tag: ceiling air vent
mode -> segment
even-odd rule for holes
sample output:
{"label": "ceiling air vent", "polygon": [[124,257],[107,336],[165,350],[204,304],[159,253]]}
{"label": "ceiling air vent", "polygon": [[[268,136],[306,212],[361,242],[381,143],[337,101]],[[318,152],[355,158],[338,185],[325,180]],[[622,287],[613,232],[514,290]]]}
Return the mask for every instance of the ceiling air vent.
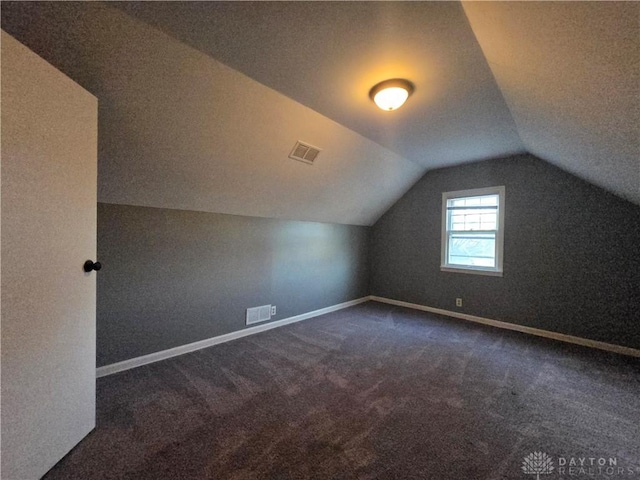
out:
{"label": "ceiling air vent", "polygon": [[299,141],[297,141],[292,151],[289,156],[290,158],[304,162],[309,164],[313,164],[319,154],[321,149]]}

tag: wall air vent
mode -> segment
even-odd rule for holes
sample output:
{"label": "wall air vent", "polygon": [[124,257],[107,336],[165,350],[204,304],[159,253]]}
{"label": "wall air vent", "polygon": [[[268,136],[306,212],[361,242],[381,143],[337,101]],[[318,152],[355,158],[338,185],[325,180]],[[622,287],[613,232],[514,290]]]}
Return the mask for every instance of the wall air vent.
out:
{"label": "wall air vent", "polygon": [[271,305],[264,305],[264,306],[249,308],[246,311],[246,325],[266,321],[271,319]]}
{"label": "wall air vent", "polygon": [[320,153],[321,149],[302,142],[301,141],[297,141],[294,147],[289,156],[290,158],[310,164],[313,164],[316,159]]}

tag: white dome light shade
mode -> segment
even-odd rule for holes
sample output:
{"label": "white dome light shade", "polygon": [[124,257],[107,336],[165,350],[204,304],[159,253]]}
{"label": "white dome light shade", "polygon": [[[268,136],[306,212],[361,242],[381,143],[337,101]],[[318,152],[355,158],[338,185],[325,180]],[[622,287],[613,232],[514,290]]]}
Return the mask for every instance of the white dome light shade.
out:
{"label": "white dome light shade", "polygon": [[390,111],[398,108],[404,104],[409,95],[407,90],[400,87],[392,87],[381,90],[374,97],[374,101],[380,109]]}
{"label": "white dome light shade", "polygon": [[382,82],[373,87],[370,92],[370,96],[379,108],[386,111],[391,111],[396,109],[403,105],[414,89],[413,85],[409,81],[402,79],[390,79]]}

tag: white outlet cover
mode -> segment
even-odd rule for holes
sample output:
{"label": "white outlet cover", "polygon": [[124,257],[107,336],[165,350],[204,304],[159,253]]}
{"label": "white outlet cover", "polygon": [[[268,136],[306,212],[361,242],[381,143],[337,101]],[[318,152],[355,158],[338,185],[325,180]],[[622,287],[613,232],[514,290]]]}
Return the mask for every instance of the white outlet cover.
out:
{"label": "white outlet cover", "polygon": [[271,316],[275,316],[276,314],[276,306],[271,306]]}

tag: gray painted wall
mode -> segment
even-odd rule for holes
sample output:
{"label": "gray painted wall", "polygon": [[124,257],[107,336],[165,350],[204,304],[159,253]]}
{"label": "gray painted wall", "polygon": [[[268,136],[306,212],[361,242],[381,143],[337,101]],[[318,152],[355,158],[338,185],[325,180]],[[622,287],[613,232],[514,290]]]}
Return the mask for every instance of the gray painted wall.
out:
{"label": "gray painted wall", "polygon": [[368,295],[368,227],[279,220],[222,214],[98,203],[98,258],[104,265],[98,276],[97,293],[97,365],[101,366],[243,329],[246,308],[266,304],[277,305],[276,320],[304,313]]}
{"label": "gray painted wall", "polygon": [[[631,347],[640,349],[640,208],[530,155],[523,155],[430,171],[373,226],[371,242],[371,294],[485,317]],[[492,277],[440,271],[441,231],[441,192],[484,187],[506,185],[504,277]],[[463,308],[455,308],[455,297],[463,297]]]}

